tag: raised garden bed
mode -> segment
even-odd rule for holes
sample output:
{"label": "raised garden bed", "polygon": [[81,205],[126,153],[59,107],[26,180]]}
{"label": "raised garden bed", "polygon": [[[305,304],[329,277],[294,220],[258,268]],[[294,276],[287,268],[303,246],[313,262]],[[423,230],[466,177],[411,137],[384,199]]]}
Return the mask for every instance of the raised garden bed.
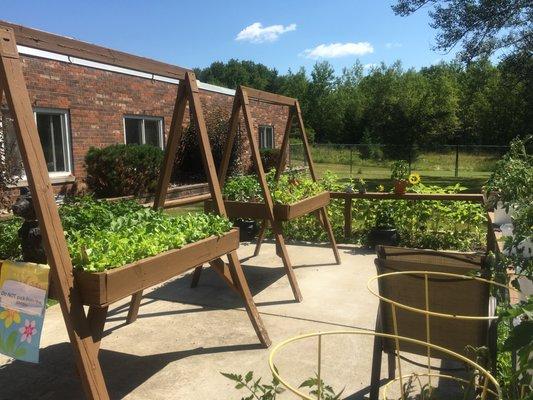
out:
{"label": "raised garden bed", "polygon": [[[237,249],[239,245],[239,236],[238,229],[233,229],[219,237],[213,236],[185,246],[181,248],[172,250],[119,267],[101,272],[87,272],[80,270],[74,270],[75,283],[80,293],[83,304],[88,305],[103,307],[145,289],[168,280],[197,266],[211,261]],[[53,289],[51,289],[50,298],[54,296]]]}
{"label": "raised garden bed", "polygon": [[[288,221],[305,215],[329,205],[330,200],[330,196],[329,192],[323,192],[291,204],[274,204],[274,216],[279,221]],[[264,220],[268,219],[265,203],[225,200],[226,211],[229,218],[236,218]],[[205,204],[204,208],[206,212],[213,211],[213,202],[209,199]]]}

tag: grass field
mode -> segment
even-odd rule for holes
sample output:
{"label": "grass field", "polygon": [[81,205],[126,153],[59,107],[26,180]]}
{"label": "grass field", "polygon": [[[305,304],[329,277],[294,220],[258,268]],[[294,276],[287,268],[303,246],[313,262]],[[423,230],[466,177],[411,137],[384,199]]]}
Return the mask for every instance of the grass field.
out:
{"label": "grass field", "polygon": [[[420,174],[424,183],[429,185],[433,184],[443,186],[459,183],[468,188],[468,192],[479,193],[483,185],[500,156],[500,151],[478,151],[474,148],[465,149],[458,152],[458,177],[455,177],[456,157],[457,153],[450,148],[446,148],[443,152],[421,152],[411,165],[411,170]],[[392,161],[382,157],[377,159],[368,159],[362,158],[358,150],[344,147],[320,145],[312,147],[312,153],[318,175],[322,176],[324,172],[328,170],[335,173],[342,179],[356,178],[364,178],[369,184],[369,190],[373,190],[378,185],[390,186],[390,165]],[[294,144],[291,148],[291,166],[304,166],[302,147]]]}

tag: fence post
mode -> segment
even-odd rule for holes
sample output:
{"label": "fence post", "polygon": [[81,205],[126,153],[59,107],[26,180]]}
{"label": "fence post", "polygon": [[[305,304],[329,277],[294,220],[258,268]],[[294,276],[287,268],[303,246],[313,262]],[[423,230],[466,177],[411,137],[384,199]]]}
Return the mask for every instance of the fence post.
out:
{"label": "fence post", "polygon": [[347,196],[345,199],[344,210],[344,233],[345,239],[347,242],[351,238],[352,226],[352,201],[351,197]]}
{"label": "fence post", "polygon": [[455,175],[456,179],[458,177],[459,161],[459,144],[457,144],[456,147],[455,168]]}

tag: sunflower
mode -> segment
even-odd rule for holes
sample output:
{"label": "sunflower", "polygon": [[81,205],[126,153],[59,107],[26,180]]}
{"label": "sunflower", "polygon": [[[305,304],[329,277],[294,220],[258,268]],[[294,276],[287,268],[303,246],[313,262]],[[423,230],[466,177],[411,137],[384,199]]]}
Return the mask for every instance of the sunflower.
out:
{"label": "sunflower", "polygon": [[378,193],[379,192],[384,192],[385,190],[384,186],[382,185],[381,185],[377,186]]}
{"label": "sunflower", "polygon": [[416,185],[416,184],[420,183],[421,179],[420,175],[417,173],[413,173],[409,175],[409,181],[412,185]]}

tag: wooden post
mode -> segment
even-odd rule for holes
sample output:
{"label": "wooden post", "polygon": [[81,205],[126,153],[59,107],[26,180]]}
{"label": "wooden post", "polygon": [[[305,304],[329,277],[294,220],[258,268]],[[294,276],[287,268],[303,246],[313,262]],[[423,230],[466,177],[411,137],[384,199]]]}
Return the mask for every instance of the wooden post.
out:
{"label": "wooden post", "polygon": [[21,154],[42,236],[42,241],[50,268],[52,282],[57,291],[59,301],[67,330],[72,346],[75,360],[86,396],[91,399],[109,399],[109,397],[97,355],[98,348],[93,341],[91,327],[87,318],[78,292],[74,286],[71,260],[54,196],[28,92],[23,75],[13,29],[0,26],[0,90],[5,92],[7,102],[13,116],[18,145]]}
{"label": "wooden post", "polygon": [[347,197],[344,201],[345,201],[344,208],[344,236],[347,241],[351,238],[352,226],[352,199]]}

